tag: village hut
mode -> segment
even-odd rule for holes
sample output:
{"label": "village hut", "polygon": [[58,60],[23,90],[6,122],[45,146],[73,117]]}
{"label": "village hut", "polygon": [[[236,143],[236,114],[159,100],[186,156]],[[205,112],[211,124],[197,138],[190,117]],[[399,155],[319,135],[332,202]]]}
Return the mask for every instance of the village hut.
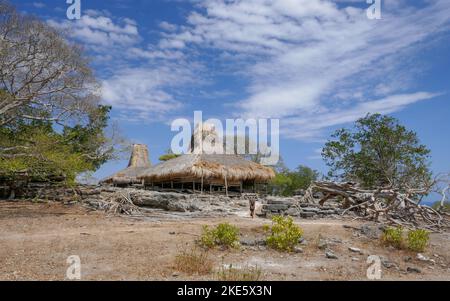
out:
{"label": "village hut", "polygon": [[126,169],[122,170],[107,178],[101,181],[101,184],[105,184],[117,186],[126,186],[138,184],[142,184],[142,180],[138,178],[144,170],[148,170],[151,166],[149,159],[149,154],[148,149],[146,145],[138,144],[134,144],[132,147],[132,151],[128,166]]}
{"label": "village hut", "polygon": [[206,191],[212,192],[224,192],[228,195],[229,191],[235,191],[240,193],[261,191],[258,187],[264,186],[275,177],[275,172],[270,168],[254,162],[247,160],[240,156],[236,155],[210,154],[187,154],[157,165],[151,168],[145,169],[138,178],[144,181],[146,187],[169,189],[177,189],[197,191],[202,193]]}

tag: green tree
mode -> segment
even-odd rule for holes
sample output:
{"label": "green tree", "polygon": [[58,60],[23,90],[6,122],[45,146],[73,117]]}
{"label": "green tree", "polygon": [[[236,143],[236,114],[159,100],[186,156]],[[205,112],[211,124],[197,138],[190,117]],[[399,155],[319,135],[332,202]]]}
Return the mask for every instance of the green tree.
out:
{"label": "green tree", "polygon": [[355,122],[354,129],[340,129],[334,133],[323,149],[322,154],[325,161],[330,168],[329,177],[341,180],[359,182],[365,187],[369,188],[389,186],[400,188],[411,187],[419,188],[429,183],[431,179],[431,174],[428,167],[429,151],[426,146],[420,144],[416,133],[399,124],[398,119],[378,114],[369,115]]}
{"label": "green tree", "polygon": [[159,161],[164,162],[180,157],[180,155],[178,154],[174,154],[170,148],[169,150],[167,150],[166,154],[163,155],[159,157]]}
{"label": "green tree", "polygon": [[118,133],[116,127],[108,125],[111,107],[99,105],[98,89],[99,85],[89,65],[89,61],[79,46],[70,44],[64,35],[40,20],[30,15],[20,13],[6,1],[0,0],[0,178],[14,180],[19,173],[28,175],[30,178],[43,181],[55,178],[65,179],[69,182],[74,182],[78,174],[97,170],[107,160],[116,158],[126,147],[126,142]]}
{"label": "green tree", "polygon": [[313,182],[317,180],[319,176],[318,172],[306,166],[301,165],[297,169],[292,171],[284,167],[281,170],[281,172],[277,172],[275,179],[271,182],[269,186],[271,194],[285,196],[292,196],[297,190],[302,189],[307,189],[311,184]]}

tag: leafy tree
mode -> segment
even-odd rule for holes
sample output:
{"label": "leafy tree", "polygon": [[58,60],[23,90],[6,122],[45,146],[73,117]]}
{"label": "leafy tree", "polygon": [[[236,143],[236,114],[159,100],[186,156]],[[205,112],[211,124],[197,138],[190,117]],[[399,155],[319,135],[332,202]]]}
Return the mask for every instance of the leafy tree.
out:
{"label": "leafy tree", "polygon": [[69,43],[62,33],[33,16],[19,13],[6,1],[0,0],[0,91],[0,126],[9,124],[17,119],[34,120],[46,120],[61,124],[66,124],[70,122],[82,122],[88,112],[96,110],[98,104],[99,84],[94,76],[87,59],[83,54],[81,47]]}
{"label": "leafy tree", "polygon": [[288,196],[292,196],[297,190],[302,189],[307,189],[311,184],[313,182],[317,180],[319,176],[318,172],[308,167],[300,165],[296,170],[292,171],[285,168],[280,172],[278,172],[275,178],[271,183],[269,187],[272,194],[277,195]]}
{"label": "leafy tree", "polygon": [[164,162],[180,157],[180,155],[178,154],[174,154],[170,148],[168,151],[167,149],[167,153],[159,157],[159,160],[163,162]]}
{"label": "leafy tree", "polygon": [[166,154],[161,156],[160,155],[159,160],[163,162],[171,160],[179,157],[181,155],[173,154]]}
{"label": "leafy tree", "polygon": [[21,14],[5,1],[0,0],[0,178],[14,180],[18,173],[25,173],[33,179],[45,181],[57,178],[65,179],[69,182],[74,182],[78,174],[95,170],[108,160],[118,157],[122,150],[126,150],[127,143],[118,133],[114,126],[109,126],[109,116],[111,107],[99,105],[98,98],[98,83],[81,48],[68,42],[62,34],[33,16]]}
{"label": "leafy tree", "polygon": [[353,130],[341,129],[334,133],[323,149],[322,154],[325,161],[330,168],[329,177],[347,181],[356,181],[369,188],[390,186],[400,188],[413,187],[418,188],[430,182],[431,176],[428,166],[429,151],[424,145],[420,144],[416,133],[408,130],[394,118],[377,114],[369,115],[355,122]]}

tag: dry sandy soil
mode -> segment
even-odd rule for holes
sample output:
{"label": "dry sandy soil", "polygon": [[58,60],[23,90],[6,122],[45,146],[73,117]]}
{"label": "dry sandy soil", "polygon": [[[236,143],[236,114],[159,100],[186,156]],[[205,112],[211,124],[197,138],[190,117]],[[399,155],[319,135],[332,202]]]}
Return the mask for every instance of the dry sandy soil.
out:
{"label": "dry sandy soil", "polygon": [[[244,212],[240,216],[195,218],[180,214],[176,215],[157,211],[149,212],[148,217],[137,219],[121,217],[108,217],[98,212],[90,212],[78,205],[70,206],[54,203],[4,202],[0,201],[0,280],[65,280],[68,265],[66,261],[70,255],[79,255],[82,265],[82,280],[217,280],[217,272],[204,276],[189,276],[179,272],[174,267],[174,258],[181,250],[195,245],[195,241],[199,236],[203,225],[212,225],[222,222],[229,222],[240,227],[243,238],[254,238],[262,235],[262,226],[269,221],[265,219],[249,219]],[[304,252],[300,254],[287,254],[259,247],[242,247],[237,250],[213,250],[208,252],[218,268],[226,264],[237,266],[257,266],[263,271],[263,280],[366,280],[367,261],[368,255],[377,255],[397,264],[398,268],[382,268],[382,280],[450,280],[449,233],[432,234],[430,246],[425,255],[434,259],[435,263],[418,262],[415,253],[390,249],[380,245],[379,241],[359,235],[357,230],[343,227],[344,224],[360,228],[361,222],[334,220],[296,220],[305,232],[306,244],[302,245]],[[319,250],[317,243],[319,236],[335,241],[330,247],[339,258],[335,260],[326,258],[324,250]],[[364,254],[356,254],[349,251],[349,247],[360,247]],[[408,266],[420,269],[421,273],[406,273]],[[413,258],[408,263],[404,260],[409,256]]]}

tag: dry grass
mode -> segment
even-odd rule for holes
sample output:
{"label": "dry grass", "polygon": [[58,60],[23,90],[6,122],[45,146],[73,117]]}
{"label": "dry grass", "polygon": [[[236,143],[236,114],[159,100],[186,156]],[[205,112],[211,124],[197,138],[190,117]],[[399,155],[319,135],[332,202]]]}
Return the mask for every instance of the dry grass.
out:
{"label": "dry grass", "polygon": [[189,275],[206,275],[212,272],[214,264],[213,260],[209,256],[207,252],[194,247],[194,248],[182,250],[176,255],[175,260],[175,269],[181,272],[185,273]]}
{"label": "dry grass", "polygon": [[228,266],[223,266],[217,274],[218,281],[248,281],[246,282],[255,281],[261,281],[263,276],[262,270],[258,267],[252,267],[248,266],[239,268],[234,267],[232,265]]}

